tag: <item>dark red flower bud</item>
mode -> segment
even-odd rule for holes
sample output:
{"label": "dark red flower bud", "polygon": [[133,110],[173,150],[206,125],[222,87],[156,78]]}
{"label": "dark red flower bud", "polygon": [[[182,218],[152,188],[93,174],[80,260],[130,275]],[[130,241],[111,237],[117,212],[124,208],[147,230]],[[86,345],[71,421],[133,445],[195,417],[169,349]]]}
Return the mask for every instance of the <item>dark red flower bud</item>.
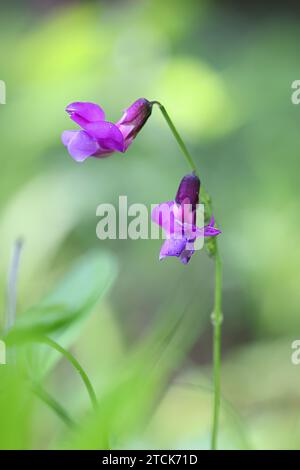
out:
{"label": "dark red flower bud", "polygon": [[194,173],[187,175],[183,177],[180,183],[176,196],[175,200],[177,204],[191,204],[194,210],[199,202],[200,180]]}

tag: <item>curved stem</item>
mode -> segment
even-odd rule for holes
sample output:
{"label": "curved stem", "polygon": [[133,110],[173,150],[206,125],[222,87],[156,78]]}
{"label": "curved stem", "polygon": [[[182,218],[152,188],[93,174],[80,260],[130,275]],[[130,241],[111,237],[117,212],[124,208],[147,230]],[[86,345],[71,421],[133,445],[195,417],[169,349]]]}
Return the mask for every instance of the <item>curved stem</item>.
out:
{"label": "curved stem", "polygon": [[[222,266],[220,254],[218,250],[217,242],[216,240],[213,254],[215,261],[215,289],[214,308],[212,316],[212,320],[214,329],[213,340],[213,374],[214,392],[213,415],[213,419],[211,439],[211,448],[216,450],[219,425],[221,386],[220,374],[221,368],[221,334],[222,312]],[[165,108],[160,102],[156,101],[150,102],[157,105],[161,111],[166,121],[185,157],[192,170],[196,174],[198,174],[197,168],[195,163],[186,146],[176,128]],[[212,202],[209,194],[201,184],[201,198],[210,217],[212,214]]]}
{"label": "curved stem", "polygon": [[54,349],[63,355],[79,373],[86,388],[91,401],[94,408],[98,407],[97,406],[97,400],[95,392],[87,374],[74,356],[55,341],[48,337],[42,337],[41,341]]}
{"label": "curved stem", "polygon": [[44,389],[39,385],[35,384],[33,387],[33,392],[45,403],[52,409],[67,426],[71,427],[75,424],[73,420],[61,405]]}
{"label": "curved stem", "polygon": [[213,341],[213,371],[214,393],[213,415],[213,419],[211,439],[211,447],[213,450],[217,449],[217,440],[219,423],[221,388],[221,382],[220,378],[221,368],[221,334],[222,312],[222,265],[220,255],[216,245],[215,260],[215,297],[214,308],[212,316],[213,328],[214,328]]}
{"label": "curved stem", "polygon": [[186,159],[192,170],[196,175],[197,173],[197,168],[195,163],[186,146],[176,128],[165,108],[160,102],[156,101],[152,101],[151,104],[156,104],[159,108],[174,136]]}

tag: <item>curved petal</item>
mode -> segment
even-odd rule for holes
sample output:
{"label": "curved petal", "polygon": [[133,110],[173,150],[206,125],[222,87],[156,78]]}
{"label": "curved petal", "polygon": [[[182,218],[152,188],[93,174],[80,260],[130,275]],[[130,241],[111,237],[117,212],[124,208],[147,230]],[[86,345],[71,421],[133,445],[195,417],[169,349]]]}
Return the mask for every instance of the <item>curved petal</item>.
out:
{"label": "curved petal", "polygon": [[105,118],[105,114],[102,108],[96,104],[88,102],[74,102],[67,106],[66,110],[72,120],[82,127],[84,128],[88,122],[103,121]]}
{"label": "curved petal", "polygon": [[152,110],[152,105],[149,101],[144,98],[140,98],[125,110],[120,120],[115,124],[120,130],[123,135],[126,149],[127,149],[146,122],[151,114]]}
{"label": "curved petal", "polygon": [[215,223],[214,215],[212,213],[211,219],[208,225],[204,226],[204,236],[206,237],[211,236],[215,236],[223,232],[220,230],[214,227]]}
{"label": "curved petal", "polygon": [[210,225],[208,225],[204,227],[204,236],[207,237],[212,236],[216,236],[223,232],[220,230]]}
{"label": "curved petal", "polygon": [[122,133],[125,145],[125,149],[127,150],[127,149],[134,139],[134,137],[129,135],[131,135],[131,134],[134,129],[134,125],[129,125],[125,124],[125,125],[117,123],[116,125],[120,131]]}
{"label": "curved petal", "polygon": [[85,129],[88,133],[90,135],[96,139],[101,147],[107,150],[123,152],[125,151],[124,140],[123,136],[121,132],[115,124],[105,121],[98,121],[89,123],[85,127]]}
{"label": "curved petal", "polygon": [[141,98],[137,100],[126,109],[124,111],[123,115],[119,121],[117,122],[120,124],[136,124],[135,120],[139,120],[139,121],[143,119],[150,114],[152,109],[152,105],[148,100],[144,98]]}
{"label": "curved petal", "polygon": [[175,215],[176,207],[176,203],[173,201],[168,201],[158,205],[153,208],[151,216],[152,221],[156,223],[160,226],[165,230],[167,234],[172,234],[176,230],[175,225],[176,227],[176,219]]}
{"label": "curved petal", "polygon": [[77,130],[68,130],[63,132],[61,136],[62,143],[67,147],[69,143],[75,136],[79,131]]}
{"label": "curved petal", "polygon": [[160,251],[160,255],[159,259],[161,260],[168,256],[173,256],[180,257],[186,246],[186,239],[184,238],[179,239],[171,237],[171,238],[165,240],[162,246]]}
{"label": "curved petal", "polygon": [[218,235],[223,232],[214,226],[215,220],[213,214],[209,223],[203,227],[194,227],[193,229],[193,233],[195,233],[196,237],[196,238],[201,237],[217,236]]}
{"label": "curved petal", "polygon": [[62,141],[67,147],[69,152],[73,159],[79,162],[83,161],[90,156],[96,153],[100,149],[96,141],[84,131],[64,131],[62,135]]}

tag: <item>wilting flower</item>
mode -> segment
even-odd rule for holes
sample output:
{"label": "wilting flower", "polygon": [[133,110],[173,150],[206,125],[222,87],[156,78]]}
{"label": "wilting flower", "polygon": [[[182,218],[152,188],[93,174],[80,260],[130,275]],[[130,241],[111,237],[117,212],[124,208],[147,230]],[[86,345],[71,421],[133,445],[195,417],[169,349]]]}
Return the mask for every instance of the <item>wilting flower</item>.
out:
{"label": "wilting flower", "polygon": [[202,237],[215,236],[222,232],[214,226],[214,218],[213,215],[208,225],[200,228],[196,226],[196,212],[199,201],[200,180],[194,173],[184,176],[180,183],[175,200],[162,203],[155,207],[152,212],[152,220],[163,228],[166,234],[166,239],[163,244],[160,251],[160,260],[168,256],[174,256],[179,257],[182,263],[187,264],[195,250],[194,244],[197,238]]}
{"label": "wilting flower", "polygon": [[115,124],[105,120],[105,114],[102,108],[96,104],[87,102],[75,102],[68,105],[66,110],[72,120],[80,126],[82,130],[70,130],[62,132],[62,142],[67,148],[70,154],[74,160],[81,162],[90,157],[95,157],[102,158],[108,156],[116,151],[121,152],[125,152],[137,134],[145,124],[151,113],[152,109],[152,105],[148,100],[141,98],[134,102],[124,113],[120,120]]}

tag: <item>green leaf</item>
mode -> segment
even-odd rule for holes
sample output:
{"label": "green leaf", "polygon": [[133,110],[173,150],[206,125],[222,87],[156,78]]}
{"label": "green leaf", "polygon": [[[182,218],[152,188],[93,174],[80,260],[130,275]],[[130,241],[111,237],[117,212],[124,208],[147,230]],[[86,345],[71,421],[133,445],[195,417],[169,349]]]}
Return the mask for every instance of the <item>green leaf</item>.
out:
{"label": "green leaf", "polygon": [[[14,327],[9,333],[6,341],[8,345],[19,345],[29,342],[37,342],[42,336],[49,335],[66,348],[73,342],[80,333],[83,323],[111,286],[117,274],[117,267],[115,259],[111,254],[107,253],[92,252],[80,259],[53,291],[38,304],[19,316]],[[37,358],[44,373],[59,355],[56,351],[51,351],[48,346],[37,345],[33,349],[30,359],[36,370],[38,366]],[[43,350],[43,358],[40,357]]]}

